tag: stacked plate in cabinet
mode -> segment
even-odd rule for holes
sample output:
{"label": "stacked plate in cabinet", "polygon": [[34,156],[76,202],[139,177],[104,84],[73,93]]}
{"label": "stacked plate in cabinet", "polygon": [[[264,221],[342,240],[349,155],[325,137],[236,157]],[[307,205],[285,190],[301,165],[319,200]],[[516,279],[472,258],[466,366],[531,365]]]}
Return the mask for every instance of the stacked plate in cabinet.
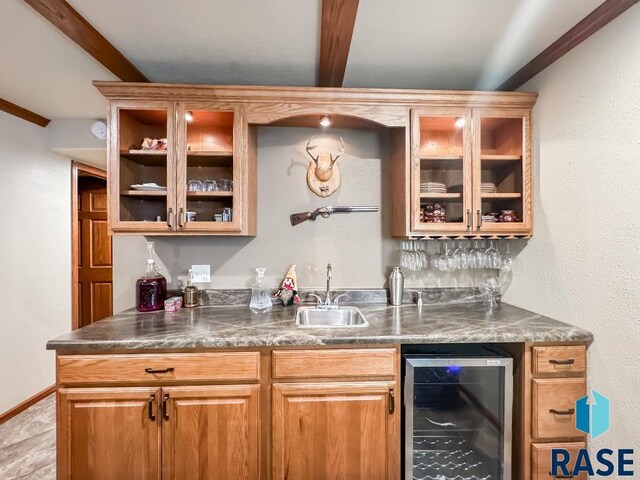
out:
{"label": "stacked plate in cabinet", "polygon": [[493,183],[488,182],[484,182],[482,183],[481,184],[481,193],[495,193],[497,192],[497,188],[495,184]]}
{"label": "stacked plate in cabinet", "polygon": [[447,188],[444,183],[434,182],[424,182],[420,184],[420,193],[447,193]]}

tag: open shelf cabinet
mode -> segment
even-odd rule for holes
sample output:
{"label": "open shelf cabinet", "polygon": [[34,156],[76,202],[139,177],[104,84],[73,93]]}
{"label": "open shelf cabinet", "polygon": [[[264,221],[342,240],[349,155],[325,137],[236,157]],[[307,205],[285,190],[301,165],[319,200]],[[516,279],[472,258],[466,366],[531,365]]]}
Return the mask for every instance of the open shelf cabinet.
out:
{"label": "open shelf cabinet", "polygon": [[[255,235],[255,147],[255,135],[242,120],[241,106],[181,102],[127,101],[111,101],[110,109],[109,177],[110,181],[110,227],[112,232],[151,235]],[[161,140],[163,146],[156,150],[143,149],[144,138]],[[134,184],[155,183],[163,189],[135,189]],[[207,190],[201,187],[206,180]],[[190,180],[196,185],[189,188]]]}

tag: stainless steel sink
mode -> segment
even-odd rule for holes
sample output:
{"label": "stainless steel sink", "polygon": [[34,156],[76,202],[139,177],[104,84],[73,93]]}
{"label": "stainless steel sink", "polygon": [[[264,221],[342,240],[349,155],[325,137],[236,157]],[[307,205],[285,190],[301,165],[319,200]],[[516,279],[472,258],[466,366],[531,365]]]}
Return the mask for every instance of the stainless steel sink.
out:
{"label": "stainless steel sink", "polygon": [[299,327],[308,328],[352,328],[367,327],[369,324],[358,308],[346,306],[332,309],[323,309],[315,307],[299,307],[296,313],[295,325]]}

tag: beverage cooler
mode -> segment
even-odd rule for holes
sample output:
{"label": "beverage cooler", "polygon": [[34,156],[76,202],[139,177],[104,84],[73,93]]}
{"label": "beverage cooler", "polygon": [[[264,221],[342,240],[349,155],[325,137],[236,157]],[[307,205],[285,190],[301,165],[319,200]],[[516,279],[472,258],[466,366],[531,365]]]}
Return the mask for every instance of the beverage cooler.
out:
{"label": "beverage cooler", "polygon": [[404,354],[404,480],[511,480],[512,405],[513,399],[513,360],[495,351],[480,348],[469,352]]}

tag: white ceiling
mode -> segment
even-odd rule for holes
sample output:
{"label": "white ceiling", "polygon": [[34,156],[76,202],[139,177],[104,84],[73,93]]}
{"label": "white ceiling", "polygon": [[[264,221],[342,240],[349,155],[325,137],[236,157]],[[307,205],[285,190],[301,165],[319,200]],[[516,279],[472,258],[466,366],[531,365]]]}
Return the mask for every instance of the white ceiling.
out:
{"label": "white ceiling", "polygon": [[[321,0],[181,0],[67,0],[152,81],[234,84],[312,85],[316,83],[320,30]],[[493,89],[600,4],[603,0],[401,0],[361,0],[345,77],[345,86],[379,87]],[[21,0],[1,0],[0,8],[0,96],[50,118],[104,118],[105,103],[91,84],[92,80],[115,80],[114,76]]]}
{"label": "white ceiling", "polygon": [[452,89],[494,89],[537,55],[599,5],[603,0],[408,0],[397,1],[379,0],[363,0],[360,4],[345,77],[344,86]]}
{"label": "white ceiling", "polygon": [[319,50],[320,0],[180,0],[68,0],[83,16],[107,38],[152,81],[224,84],[315,85]]}
{"label": "white ceiling", "polygon": [[82,50],[22,0],[0,0],[0,97],[33,111],[48,118],[105,118],[106,103],[91,84],[92,80],[117,80],[117,78]]}

